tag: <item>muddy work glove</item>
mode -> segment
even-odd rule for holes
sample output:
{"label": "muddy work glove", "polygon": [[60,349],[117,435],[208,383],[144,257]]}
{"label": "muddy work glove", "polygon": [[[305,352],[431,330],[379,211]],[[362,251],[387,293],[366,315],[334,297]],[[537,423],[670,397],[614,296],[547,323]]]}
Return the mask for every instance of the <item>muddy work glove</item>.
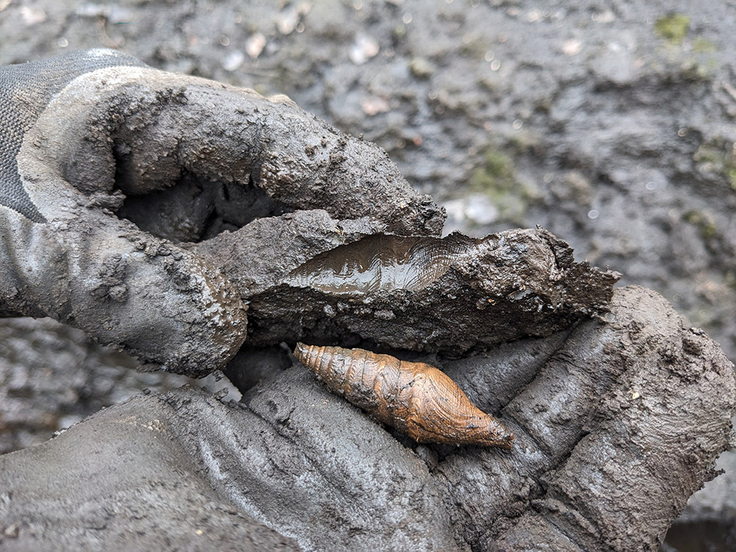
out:
{"label": "muddy work glove", "polygon": [[378,230],[417,234],[438,232],[442,223],[441,211],[427,198],[417,196],[379,148],[343,135],[299,109],[286,98],[266,99],[253,92],[203,80],[154,70],[127,55],[107,50],[94,50],[0,69],[0,316],[48,316],[82,329],[102,343],[124,348],[145,363],[160,364],[173,371],[199,376],[224,365],[246,337],[246,308],[239,294],[217,268],[187,248],[188,244],[246,225],[255,218],[297,210],[324,209],[337,220],[369,216]]}
{"label": "muddy work glove", "polygon": [[[609,313],[543,339],[528,337],[464,359],[423,358],[443,368],[480,408],[497,416],[514,435],[512,448],[420,444],[378,422],[330,391],[299,363],[248,390],[240,403],[224,403],[200,390],[183,388],[166,394],[144,394],[100,412],[47,443],[0,458],[0,539],[4,550],[180,549],[185,550],[501,550],[526,551],[655,550],[690,494],[715,475],[713,461],[728,445],[732,415],[736,407],[733,367],[715,343],[698,330],[688,328],[661,296],[638,287],[616,290]],[[250,365],[266,362],[251,356]]]}
{"label": "muddy work glove", "polygon": [[[174,368],[220,364],[243,338],[245,318],[238,297],[250,303],[249,341],[294,365],[282,371],[243,348],[243,372],[265,363],[272,375],[246,391],[240,403],[225,403],[202,391],[184,388],[165,394],[144,394],[97,414],[45,444],[0,458],[0,540],[4,549],[110,549],[505,550],[653,550],[692,492],[713,475],[715,457],[728,446],[736,393],[733,368],[718,346],[700,331],[688,328],[660,295],[635,287],[612,290],[596,306],[594,282],[612,287],[611,277],[572,262],[572,252],[546,231],[515,231],[477,240],[462,237],[401,239],[369,235],[437,233],[442,220],[436,207],[413,194],[379,150],[335,132],[289,104],[200,80],[153,71],[115,54],[91,54],[9,69],[6,82],[28,82],[30,113],[18,109],[19,90],[5,96],[16,102],[14,130],[5,136],[16,145],[3,186],[2,300],[6,312],[49,314]],[[511,448],[417,443],[337,396],[273,343],[318,337],[346,345],[380,343],[408,359],[428,361],[444,370],[480,409],[497,417],[514,436]],[[40,94],[41,70],[68,74],[55,96]],[[86,72],[78,64],[116,65]]]}

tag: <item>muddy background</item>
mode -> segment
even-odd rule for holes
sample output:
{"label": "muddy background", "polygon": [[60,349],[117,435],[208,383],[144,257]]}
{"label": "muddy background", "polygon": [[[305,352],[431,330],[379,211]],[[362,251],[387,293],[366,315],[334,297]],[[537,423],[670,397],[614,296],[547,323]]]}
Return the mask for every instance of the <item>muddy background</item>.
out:
{"label": "muddy background", "polygon": [[[622,284],[636,283],[661,292],[692,325],[704,328],[736,361],[736,220],[731,215],[736,203],[736,64],[733,57],[736,10],[734,2],[560,1],[556,2],[455,0],[419,1],[324,0],[287,2],[140,1],[83,3],[60,0],[0,0],[0,64],[19,63],[70,50],[104,46],[124,50],[153,66],[253,88],[266,95],[285,93],[306,109],[352,135],[361,135],[383,147],[418,191],[432,194],[448,210],[447,232],[456,229],[478,236],[508,228],[543,226],[575,247],[576,257],[623,273]],[[134,372],[134,361],[89,342],[81,333],[47,321],[14,320],[0,323],[0,453],[32,445],[104,406],[121,401],[145,387],[160,389],[178,387],[186,380],[177,376]],[[680,550],[704,549],[703,530],[717,550],[736,545],[736,469],[729,470],[692,499],[688,509],[670,534],[669,542]],[[720,460],[724,468],[736,462],[728,453]]]}

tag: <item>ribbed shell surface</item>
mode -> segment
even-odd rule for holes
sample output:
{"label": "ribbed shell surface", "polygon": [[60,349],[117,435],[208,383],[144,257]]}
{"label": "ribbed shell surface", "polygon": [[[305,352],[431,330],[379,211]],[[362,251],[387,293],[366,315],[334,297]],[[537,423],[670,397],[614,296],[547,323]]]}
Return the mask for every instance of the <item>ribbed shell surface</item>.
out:
{"label": "ribbed shell surface", "polygon": [[380,421],[397,428],[417,441],[450,444],[470,444],[510,448],[513,437],[497,420],[476,408],[458,386],[445,374],[436,368],[424,363],[401,361],[393,356],[377,354],[361,349],[348,349],[337,347],[306,345],[298,343],[295,350],[296,358],[315,373],[329,389],[370,414]]}

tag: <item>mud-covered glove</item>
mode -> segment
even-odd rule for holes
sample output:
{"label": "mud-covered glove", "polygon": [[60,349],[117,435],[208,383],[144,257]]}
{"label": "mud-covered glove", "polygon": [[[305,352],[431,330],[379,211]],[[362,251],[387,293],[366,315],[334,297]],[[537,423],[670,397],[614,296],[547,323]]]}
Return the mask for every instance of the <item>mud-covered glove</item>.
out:
{"label": "mud-covered glove", "polygon": [[0,540],[3,550],[114,549],[249,550],[485,550],[530,551],[654,550],[690,495],[712,476],[714,459],[727,447],[735,405],[734,369],[716,344],[700,331],[688,328],[661,296],[639,287],[617,289],[606,319],[592,319],[546,339],[528,338],[505,344],[485,354],[452,361],[435,359],[482,409],[498,415],[515,437],[511,450],[467,446],[419,445],[382,425],[325,388],[307,368],[297,364],[249,390],[239,404],[225,404],[198,389],[180,389],[170,393],[141,395],[97,414],[45,444],[0,457]]}
{"label": "mud-covered glove", "polygon": [[[297,364],[248,390],[239,404],[225,404],[198,389],[143,395],[101,412],[45,444],[0,458],[0,542],[4,550],[133,549],[484,550],[653,550],[691,493],[713,474],[713,461],[728,445],[735,400],[734,368],[708,336],[686,326],[662,297],[633,286],[615,291],[609,311],[544,338],[521,338],[461,359],[433,358],[483,410],[498,416],[515,437],[511,450],[419,444],[384,427],[327,389],[304,367]],[[190,252],[208,250],[154,237],[140,228],[187,243],[245,223],[228,206],[253,203],[249,194],[232,199],[241,190],[261,189],[286,208],[326,209],[337,220],[372,217],[376,228],[398,233],[437,231],[438,211],[409,191],[378,150],[337,133],[292,106],[208,82],[158,71],[124,65],[90,72],[72,80],[10,136],[22,136],[11,163],[21,177],[3,181],[3,205],[2,296],[7,312],[48,313],[100,337],[181,369],[193,362],[216,366],[242,338],[244,319],[235,294],[214,268]],[[254,239],[314,241],[320,234],[298,224],[304,213],[239,230]],[[503,273],[512,271],[508,262],[535,255],[517,246],[516,253],[498,261]],[[101,55],[95,53],[48,62],[48,68]],[[325,308],[319,323],[331,330],[336,311]],[[443,312],[446,325],[466,317],[466,310]],[[269,257],[255,272],[279,267],[281,259]],[[205,208],[212,186],[223,194],[210,199],[221,210]],[[221,254],[227,233],[208,241]],[[172,216],[161,206],[168,202],[186,215]],[[22,81],[40,73],[37,64]]]}
{"label": "mud-covered glove", "polygon": [[[297,209],[326,209],[336,220],[372,216],[379,228],[398,233],[438,233],[442,223],[441,211],[427,198],[417,196],[379,148],[344,135],[300,110],[285,97],[266,99],[255,93],[200,79],[153,70],[130,56],[107,50],[94,50],[0,69],[0,315],[48,316],[82,329],[105,344],[122,347],[147,363],[163,364],[169,370],[200,376],[221,366],[236,352],[246,336],[246,306],[219,270],[188,249],[186,245],[247,224],[252,218]],[[363,193],[368,182],[372,194]]]}

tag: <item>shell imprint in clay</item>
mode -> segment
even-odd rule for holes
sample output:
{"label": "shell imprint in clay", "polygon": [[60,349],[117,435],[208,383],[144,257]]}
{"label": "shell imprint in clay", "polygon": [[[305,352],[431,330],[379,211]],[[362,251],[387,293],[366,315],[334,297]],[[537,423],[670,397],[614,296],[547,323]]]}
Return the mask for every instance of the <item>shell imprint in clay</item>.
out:
{"label": "shell imprint in clay", "polygon": [[511,449],[514,436],[494,418],[486,414],[473,405],[461,389],[442,371],[425,363],[402,361],[390,355],[377,354],[361,349],[308,345],[297,343],[294,354],[296,358],[311,370],[335,393],[342,396],[380,421],[396,428],[420,443],[438,443],[442,444],[492,446]]}

